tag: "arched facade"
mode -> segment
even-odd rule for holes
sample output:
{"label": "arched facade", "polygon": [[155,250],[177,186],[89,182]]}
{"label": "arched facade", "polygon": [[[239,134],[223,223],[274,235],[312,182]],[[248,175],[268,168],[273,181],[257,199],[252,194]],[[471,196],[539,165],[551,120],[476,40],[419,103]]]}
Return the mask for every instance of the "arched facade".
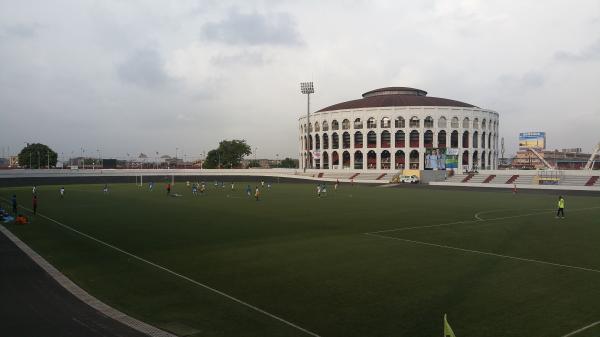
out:
{"label": "arched facade", "polygon": [[[380,93],[376,90],[364,95],[362,100],[343,102],[310,114],[310,124],[306,120],[306,116],[299,118],[299,129],[300,159],[308,158],[307,168],[317,168],[317,160],[321,169],[384,170],[394,170],[406,168],[424,169],[427,149],[444,148],[453,149],[458,155],[459,169],[493,169],[497,168],[498,152],[498,113],[460,102],[431,97],[427,97],[420,91],[416,94],[408,90],[401,93]],[[369,106],[373,100],[385,95],[386,103],[378,106]],[[393,103],[394,95],[404,95],[399,103]],[[306,160],[300,160],[300,167],[304,168]]]}

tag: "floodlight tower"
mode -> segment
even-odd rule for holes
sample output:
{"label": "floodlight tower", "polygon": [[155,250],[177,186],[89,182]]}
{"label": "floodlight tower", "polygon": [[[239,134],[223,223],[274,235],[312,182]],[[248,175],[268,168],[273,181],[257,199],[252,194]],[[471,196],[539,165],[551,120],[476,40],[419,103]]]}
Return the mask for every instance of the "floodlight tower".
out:
{"label": "floodlight tower", "polygon": [[310,95],[314,93],[314,89],[313,82],[300,82],[301,89],[301,93],[307,95],[307,118],[306,127],[307,139],[305,143],[305,147],[306,151],[305,158],[304,173],[309,165],[309,158],[308,154],[310,153],[310,149],[308,149],[309,142],[310,136]]}

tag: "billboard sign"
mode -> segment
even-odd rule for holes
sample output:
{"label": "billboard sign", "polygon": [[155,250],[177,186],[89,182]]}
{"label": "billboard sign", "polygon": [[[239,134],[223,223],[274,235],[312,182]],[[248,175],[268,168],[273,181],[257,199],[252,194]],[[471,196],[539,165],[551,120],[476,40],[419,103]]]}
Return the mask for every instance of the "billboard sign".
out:
{"label": "billboard sign", "polygon": [[528,132],[524,133],[519,133],[519,148],[522,150],[530,149],[531,148],[539,150],[544,150],[546,147],[546,132]]}
{"label": "billboard sign", "polygon": [[446,149],[446,161],[445,159],[447,169],[457,169],[458,167],[458,161],[459,149],[457,148],[450,148]]}
{"label": "billboard sign", "polygon": [[447,149],[445,148],[427,148],[425,155],[425,170],[446,170],[448,161]]}

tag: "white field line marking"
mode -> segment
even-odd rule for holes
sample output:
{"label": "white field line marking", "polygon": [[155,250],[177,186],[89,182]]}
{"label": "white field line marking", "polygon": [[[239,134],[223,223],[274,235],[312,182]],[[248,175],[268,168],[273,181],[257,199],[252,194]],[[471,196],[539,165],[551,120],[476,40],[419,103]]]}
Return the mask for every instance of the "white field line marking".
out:
{"label": "white field line marking", "polygon": [[598,321],[593,323],[579,329],[571,332],[567,334],[562,336],[563,337],[568,337],[573,336],[588,329],[600,324],[600,321]]}
{"label": "white field line marking", "polygon": [[[418,229],[427,228],[441,227],[454,225],[459,224],[481,222],[500,220],[510,219],[524,217],[533,216],[542,214],[546,214],[554,212],[554,210],[550,211],[539,212],[509,216],[477,220],[467,220],[433,225],[429,225],[409,227],[403,227],[384,230],[369,232],[362,234],[376,234],[392,232],[398,232]],[[571,210],[568,212],[575,212],[596,209],[600,209],[600,205],[596,207],[583,208]]]}
{"label": "white field line marking", "polygon": [[[66,229],[92,240],[105,246],[113,249],[133,258],[157,268],[182,279],[218,294],[240,304],[285,324],[314,337],[320,337],[319,335],[297,325],[274,314],[268,312],[255,306],[207,285],[171,270],[167,268],[145,259],[126,251],[106,242],[96,238],[46,216],[39,213],[37,215],[50,221]],[[22,206],[18,206],[28,211],[32,213],[32,210]],[[7,199],[1,198],[7,201]]]}
{"label": "white field line marking", "polygon": [[474,218],[479,221],[483,221],[486,219],[481,218],[480,215],[492,213],[505,210],[507,209],[498,209],[496,210],[491,210],[483,211],[479,212],[474,215]]}
{"label": "white field line marking", "polygon": [[382,238],[406,242],[421,245],[422,245],[465,252],[477,254],[497,257],[506,259],[510,259],[553,266],[558,267],[573,269],[597,273],[600,273],[600,270],[557,263],[534,259],[525,258],[512,256],[476,250],[462,248],[451,246],[432,243],[420,241],[412,240],[389,236],[370,233],[363,233],[366,235]]}

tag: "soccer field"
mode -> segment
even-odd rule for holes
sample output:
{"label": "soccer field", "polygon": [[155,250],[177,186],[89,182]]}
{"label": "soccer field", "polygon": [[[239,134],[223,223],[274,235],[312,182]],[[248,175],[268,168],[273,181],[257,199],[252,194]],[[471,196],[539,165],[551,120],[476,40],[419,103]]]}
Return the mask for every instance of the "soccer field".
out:
{"label": "soccer field", "polygon": [[[190,188],[179,182],[173,188],[182,197],[167,197],[162,184],[156,184],[154,191],[131,184],[113,184],[108,195],[103,194],[101,185],[67,185],[65,199],[59,199],[58,186],[40,186],[38,214],[28,226],[4,225],[84,289],[100,299],[134,317],[183,336],[221,336],[442,336],[442,315],[446,313],[457,337],[561,337],[600,320],[600,197],[566,195],[566,219],[555,219],[556,195],[497,191],[459,191],[424,188],[383,188],[343,185],[335,192],[330,184],[328,196],[317,199],[315,184],[276,184],[269,190],[263,187],[260,202],[245,196],[245,182],[237,182],[234,192],[227,183],[224,189],[208,183],[205,195],[194,197]],[[0,189],[3,200],[16,193],[23,207],[30,207],[31,187]],[[600,324],[573,335],[579,337],[600,336]]]}

